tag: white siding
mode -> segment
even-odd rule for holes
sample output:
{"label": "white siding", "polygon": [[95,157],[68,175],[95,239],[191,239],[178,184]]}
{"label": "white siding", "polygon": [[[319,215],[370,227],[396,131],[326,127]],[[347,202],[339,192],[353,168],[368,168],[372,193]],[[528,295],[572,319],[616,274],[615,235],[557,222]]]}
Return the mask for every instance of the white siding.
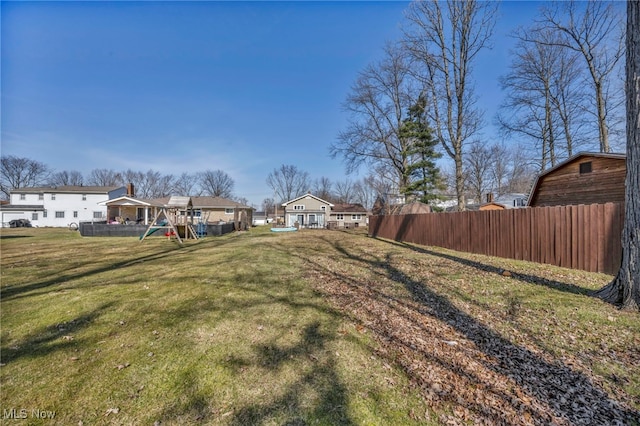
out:
{"label": "white siding", "polygon": [[[43,192],[42,197],[37,192],[23,193],[17,191],[10,194],[10,205],[15,206],[41,206],[46,212],[37,211],[38,220],[33,220],[34,209],[26,209],[22,211],[2,211],[2,226],[8,226],[8,222],[14,219],[28,219],[33,226],[44,227],[66,227],[73,222],[78,223],[83,221],[106,220],[107,212],[107,207],[97,204],[123,193],[123,189],[119,188],[108,193],[57,192],[53,189]],[[102,219],[94,219],[94,212],[100,212]],[[63,212],[64,217],[56,217],[56,212]],[[26,195],[21,200],[21,194]],[[74,217],[74,212],[77,212],[77,217]]]}
{"label": "white siding", "polygon": [[[83,200],[83,194],[77,193],[55,193],[55,200],[51,200],[51,193],[46,193],[44,198],[44,207],[47,212],[47,218],[41,217],[39,221],[39,226],[64,227],[73,222],[78,223],[84,221],[94,221],[94,211],[101,211],[103,216],[106,219],[107,207],[98,205],[98,203],[107,200],[107,194],[86,194],[86,200]],[[56,217],[56,212],[64,212],[64,218]],[[78,211],[78,217],[74,217],[74,211]]]}

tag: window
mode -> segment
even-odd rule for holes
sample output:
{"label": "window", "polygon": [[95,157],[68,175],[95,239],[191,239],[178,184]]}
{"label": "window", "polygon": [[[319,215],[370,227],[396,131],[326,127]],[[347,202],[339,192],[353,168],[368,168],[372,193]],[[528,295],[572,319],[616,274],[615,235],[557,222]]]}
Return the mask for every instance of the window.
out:
{"label": "window", "polygon": [[78,211],[73,211],[73,217],[76,218],[78,217]]}
{"label": "window", "polygon": [[20,200],[26,200],[26,194],[20,194]]}
{"label": "window", "polygon": [[295,210],[305,210],[305,206],[303,205],[294,205],[293,208]]}
{"label": "window", "polygon": [[38,213],[32,213],[32,215],[31,220],[33,221],[37,221],[38,219]]}
{"label": "window", "polygon": [[321,210],[324,211],[326,211],[326,206],[321,206]]}
{"label": "window", "polygon": [[43,218],[47,218],[47,210],[44,210],[43,213]]}
{"label": "window", "polygon": [[234,214],[234,209],[232,208],[225,208],[225,214],[230,215]]}
{"label": "window", "polygon": [[56,200],[56,194],[51,194],[51,200]]}
{"label": "window", "polygon": [[96,219],[102,219],[103,217],[103,212],[99,211],[94,211],[93,214],[93,218]]}
{"label": "window", "polygon": [[87,196],[86,194],[82,194],[82,201],[86,201],[87,200]]}
{"label": "window", "polygon": [[362,215],[360,214],[352,214],[352,220],[361,220]]}
{"label": "window", "polygon": [[65,212],[63,211],[56,211],[55,214],[55,218],[64,218],[65,216]]}
{"label": "window", "polygon": [[580,166],[580,174],[592,173],[592,162],[586,162],[584,163],[580,163],[579,168]]}
{"label": "window", "polygon": [[344,220],[344,214],[336,214],[336,219],[339,220]]}
{"label": "window", "polygon": [[44,194],[38,194],[38,200],[44,200]]}

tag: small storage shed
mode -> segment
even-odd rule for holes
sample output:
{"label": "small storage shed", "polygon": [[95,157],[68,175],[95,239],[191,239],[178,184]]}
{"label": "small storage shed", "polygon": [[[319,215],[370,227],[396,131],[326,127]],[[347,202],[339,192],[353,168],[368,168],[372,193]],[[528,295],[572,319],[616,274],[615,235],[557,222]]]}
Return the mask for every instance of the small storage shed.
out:
{"label": "small storage shed", "polygon": [[610,202],[624,203],[625,194],[626,155],[610,153],[580,153],[540,174],[534,183],[528,203],[529,207],[588,204],[598,204]]}

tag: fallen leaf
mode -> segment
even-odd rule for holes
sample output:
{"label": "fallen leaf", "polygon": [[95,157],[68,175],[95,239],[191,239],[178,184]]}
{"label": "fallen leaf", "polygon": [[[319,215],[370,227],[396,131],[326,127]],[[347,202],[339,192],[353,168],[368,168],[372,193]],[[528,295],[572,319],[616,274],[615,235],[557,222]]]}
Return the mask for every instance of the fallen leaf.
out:
{"label": "fallen leaf", "polygon": [[110,408],[106,410],[106,412],[104,416],[109,416],[111,414],[115,414],[119,413],[119,408],[117,407],[113,408]]}

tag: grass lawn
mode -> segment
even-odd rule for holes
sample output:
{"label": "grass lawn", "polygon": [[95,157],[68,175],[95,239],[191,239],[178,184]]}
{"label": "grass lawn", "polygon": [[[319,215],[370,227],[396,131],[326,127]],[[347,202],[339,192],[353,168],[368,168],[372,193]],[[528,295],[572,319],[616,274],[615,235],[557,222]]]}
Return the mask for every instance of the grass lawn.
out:
{"label": "grass lawn", "polygon": [[140,243],[136,238],[85,238],[65,229],[1,229],[1,298],[0,407],[3,425],[11,415],[27,417],[29,424],[52,424],[36,417],[54,414],[54,424],[141,424],[307,425],[491,424],[640,424],[640,315],[620,311],[587,295],[610,280],[609,276],[372,239],[361,232],[308,230],[292,233],[272,233],[264,226],[246,232],[188,242],[183,246],[159,236]]}

